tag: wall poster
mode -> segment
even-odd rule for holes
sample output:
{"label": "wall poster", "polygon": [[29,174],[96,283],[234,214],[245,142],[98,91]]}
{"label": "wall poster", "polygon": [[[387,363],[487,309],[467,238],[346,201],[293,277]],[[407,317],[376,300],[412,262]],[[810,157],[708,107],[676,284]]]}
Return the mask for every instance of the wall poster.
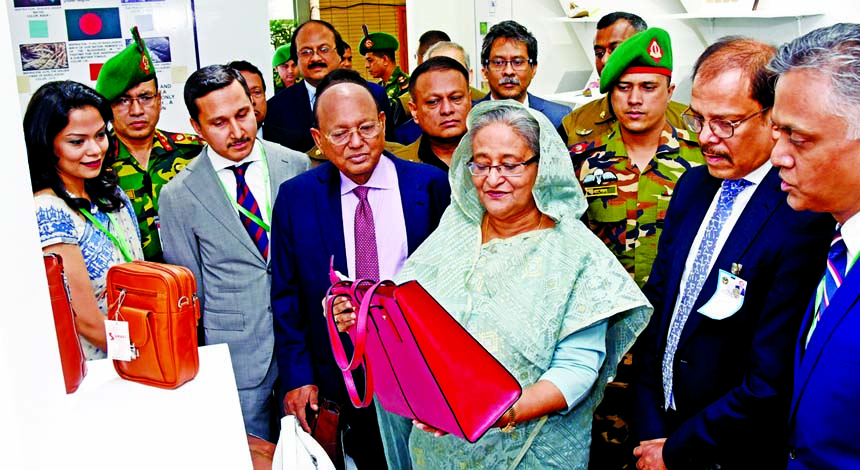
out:
{"label": "wall poster", "polygon": [[15,49],[17,82],[22,114],[33,92],[46,82],[58,80],[74,80],[93,87],[104,62],[131,42],[130,28],[137,25],[154,61],[162,97],[163,109],[158,127],[166,130],[191,132],[187,112],[181,94],[188,75],[197,69],[197,46],[194,31],[194,13],[192,0],[6,0],[9,4],[10,28]]}

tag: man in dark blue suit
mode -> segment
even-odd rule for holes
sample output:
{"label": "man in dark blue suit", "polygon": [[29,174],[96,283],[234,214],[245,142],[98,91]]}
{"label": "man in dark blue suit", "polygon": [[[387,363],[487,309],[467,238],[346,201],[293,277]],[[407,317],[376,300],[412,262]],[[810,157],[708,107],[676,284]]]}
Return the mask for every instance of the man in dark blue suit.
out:
{"label": "man in dark blue suit", "polygon": [[792,210],[780,188],[779,172],[768,161],[773,145],[770,112],[773,101],[773,76],[765,67],[775,51],[772,46],[751,39],[725,38],[708,47],[695,65],[691,104],[683,119],[691,131],[699,133],[699,142],[707,165],[687,171],[675,186],[651,275],[643,290],[654,306],[654,316],[640,339],[635,386],[640,446],[635,449],[638,469],[767,469],[784,467],[791,382],[791,361],[795,340],[806,303],[824,269],[816,261],[826,254],[833,223],[829,216]]}
{"label": "man in dark blue suit", "polygon": [[570,107],[539,98],[527,91],[537,69],[538,46],[536,38],[523,25],[511,20],[507,20],[492,26],[483,39],[481,54],[482,72],[489,85],[490,93],[482,99],[473,102],[473,106],[485,100],[513,99],[543,113],[549,119],[559,132],[564,142],[568,142],[561,123],[564,117],[572,111]]}
{"label": "man in dark blue suit", "polygon": [[[330,71],[338,69],[344,52],[344,43],[332,25],[324,21],[310,20],[301,25],[294,33],[290,51],[291,57],[298,58],[297,63],[304,79],[287,88],[269,99],[267,103],[268,111],[263,126],[263,138],[301,152],[307,152],[315,146],[310,130],[313,121],[312,110],[317,86]],[[388,118],[392,114],[388,98],[381,86],[371,83],[369,87],[381,111],[385,113],[387,120],[387,140],[395,141],[393,126]]]}
{"label": "man in dark blue suit", "polygon": [[[335,269],[354,278],[391,279],[397,273],[408,255],[434,230],[450,199],[450,190],[445,172],[428,165],[400,160],[384,151],[384,116],[375,104],[366,82],[353,70],[338,70],[331,73],[321,82],[314,114],[320,122],[312,131],[315,142],[328,158],[329,162],[282,184],[274,206],[272,241],[272,298],[276,352],[282,383],[287,391],[284,403],[285,413],[294,414],[305,429],[307,410],[316,411],[319,396],[342,404],[341,426],[349,430],[344,436],[344,446],[359,468],[386,468],[374,407],[359,409],[352,407],[346,393],[342,374],[335,364],[326,330],[321,303],[330,284],[328,276],[329,259],[333,256]],[[374,262],[368,264],[367,247],[372,247]]]}
{"label": "man in dark blue suit", "polygon": [[860,58],[857,42],[860,37],[860,24],[838,24],[813,31],[781,47],[769,67],[779,75],[772,118],[777,140],[770,159],[779,169],[788,203],[795,209],[830,213],[839,224],[827,258],[821,256],[811,265],[818,272],[826,265],[826,272],[802,322],[795,351],[793,396],[787,417],[790,435],[787,452],[789,469],[860,469],[860,427],[856,424],[860,413],[860,347],[858,343],[860,326],[860,269],[851,269],[860,251],[860,172],[860,76],[857,72]]}

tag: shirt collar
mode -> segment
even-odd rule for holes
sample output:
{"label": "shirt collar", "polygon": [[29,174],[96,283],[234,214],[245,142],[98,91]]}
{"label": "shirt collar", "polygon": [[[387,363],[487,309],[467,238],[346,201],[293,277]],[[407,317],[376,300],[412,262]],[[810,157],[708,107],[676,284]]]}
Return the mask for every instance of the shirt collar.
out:
{"label": "shirt collar", "polygon": [[[382,189],[394,189],[397,184],[396,167],[389,157],[383,153],[380,157],[379,161],[370,178],[364,186],[371,188]],[[341,196],[345,195],[353,191],[354,188],[359,185],[350,179],[342,172],[340,172],[340,192]]]}
{"label": "shirt collar", "polygon": [[756,185],[760,185],[768,173],[773,167],[769,160],[742,178]]}
{"label": "shirt collar", "polygon": [[[526,107],[530,108],[529,96],[527,92],[524,100],[522,104]],[[496,101],[496,100],[493,96],[491,91],[489,94],[488,92],[489,99],[492,101]]]}
{"label": "shirt collar", "polygon": [[211,146],[209,147],[207,152],[213,167],[215,169],[216,173],[232,166],[237,166],[247,162],[262,161],[262,154],[258,142],[255,141],[251,153],[242,160],[238,162],[230,160],[222,156],[213,150]]}
{"label": "shirt collar", "polygon": [[860,213],[858,213],[849,218],[840,228],[842,236],[848,251],[849,261],[860,252]]}
{"label": "shirt collar", "polygon": [[307,80],[303,80],[302,82],[305,86],[308,94],[309,100],[311,104],[311,108],[313,108],[313,104],[315,100],[316,91],[316,87],[314,87],[310,84],[309,84]]}

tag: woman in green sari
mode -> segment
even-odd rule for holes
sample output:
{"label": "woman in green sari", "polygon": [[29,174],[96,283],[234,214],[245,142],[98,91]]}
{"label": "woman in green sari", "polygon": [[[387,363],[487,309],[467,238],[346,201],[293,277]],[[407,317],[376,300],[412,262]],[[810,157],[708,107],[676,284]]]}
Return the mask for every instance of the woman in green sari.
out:
{"label": "woman in green sari", "polygon": [[[449,175],[453,199],[435,232],[409,257],[397,281],[416,280],[515,376],[524,389],[521,397],[478,442],[473,444],[377,408],[389,468],[471,469],[480,468],[588,468],[592,413],[601,398],[605,383],[613,376],[619,360],[647,324],[651,309],[634,282],[604,245],[579,220],[587,204],[575,176],[567,149],[546,117],[513,101],[488,101],[475,107],[468,117],[469,130],[455,152]],[[342,331],[354,324],[353,313],[335,313]]]}

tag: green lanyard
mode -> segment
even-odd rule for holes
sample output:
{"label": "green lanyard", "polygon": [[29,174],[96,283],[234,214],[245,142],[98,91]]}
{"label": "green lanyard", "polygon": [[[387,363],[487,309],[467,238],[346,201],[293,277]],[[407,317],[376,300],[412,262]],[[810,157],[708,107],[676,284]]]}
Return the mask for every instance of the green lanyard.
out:
{"label": "green lanyard", "polygon": [[[824,277],[823,275],[817,288],[815,298],[815,304],[814,306],[816,313],[819,308],[822,299],[824,294],[825,280],[826,272]],[[850,270],[860,257],[860,251],[846,264],[846,270],[844,275],[846,278]]]}
{"label": "green lanyard", "polygon": [[79,208],[80,212],[99,230],[109,237],[109,238],[120,251],[127,262],[132,262],[134,258],[132,257],[130,249],[126,242],[124,233],[111,212],[106,214],[114,228],[119,232],[121,239],[119,239],[112,233],[85,208]]}
{"label": "green lanyard", "polygon": [[[261,227],[268,233],[270,232],[270,225],[266,223],[254,214],[249,211],[238,203],[235,196],[235,191],[232,195],[224,185],[220,177],[217,174],[216,177],[223,190],[236,209]],[[260,145],[260,149],[262,156],[262,168],[265,188],[263,196],[266,213],[271,221],[272,211],[269,194],[270,186],[269,174],[266,155],[264,148]]]}

